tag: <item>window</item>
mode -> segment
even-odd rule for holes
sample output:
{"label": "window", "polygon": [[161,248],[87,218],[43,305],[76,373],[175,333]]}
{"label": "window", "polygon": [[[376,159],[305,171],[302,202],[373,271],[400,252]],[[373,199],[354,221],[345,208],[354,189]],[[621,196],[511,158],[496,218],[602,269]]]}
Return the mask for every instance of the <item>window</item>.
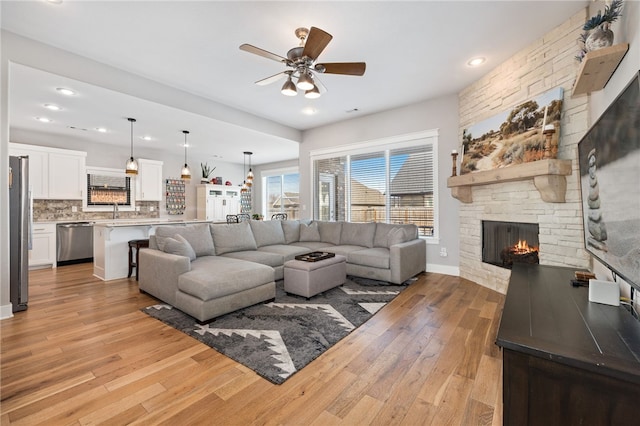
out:
{"label": "window", "polygon": [[287,214],[287,219],[299,219],[299,173],[284,173],[276,174],[276,172],[267,172],[263,174],[263,186],[264,190],[263,203],[263,211],[267,220],[274,214],[279,213],[283,213]]}
{"label": "window", "polygon": [[435,205],[436,195],[434,152],[435,136],[393,143],[377,144],[373,143],[336,153],[312,153],[314,172],[314,217],[320,220],[362,222],[380,222],[417,225],[421,236],[434,237],[436,233]]}

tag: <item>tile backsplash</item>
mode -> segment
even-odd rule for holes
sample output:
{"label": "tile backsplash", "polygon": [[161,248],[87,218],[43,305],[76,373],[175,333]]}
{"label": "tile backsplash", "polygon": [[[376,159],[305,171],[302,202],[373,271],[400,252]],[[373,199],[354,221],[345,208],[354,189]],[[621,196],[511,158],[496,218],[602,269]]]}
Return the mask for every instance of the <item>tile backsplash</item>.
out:
{"label": "tile backsplash", "polygon": [[[70,221],[83,220],[94,220],[113,219],[113,211],[89,212],[83,212],[82,200],[33,200],[33,220],[37,222],[66,220]],[[118,213],[118,219],[124,219],[159,218],[159,207],[160,203],[157,201],[136,201],[136,207],[139,207],[139,211],[124,211],[120,210]],[[76,211],[74,212],[74,206]]]}

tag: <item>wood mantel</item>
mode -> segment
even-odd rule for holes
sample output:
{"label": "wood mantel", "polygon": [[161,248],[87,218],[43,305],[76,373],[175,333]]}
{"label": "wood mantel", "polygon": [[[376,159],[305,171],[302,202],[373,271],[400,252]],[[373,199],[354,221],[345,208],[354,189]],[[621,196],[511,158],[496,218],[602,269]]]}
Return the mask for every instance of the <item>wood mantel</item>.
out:
{"label": "wood mantel", "polygon": [[491,170],[465,174],[460,176],[453,176],[448,178],[447,185],[451,190],[453,197],[465,203],[473,203],[471,186],[494,184],[504,182],[532,179],[541,196],[542,200],[546,202],[561,203],[565,202],[566,186],[566,176],[571,175],[572,171],[571,160],[547,159]]}

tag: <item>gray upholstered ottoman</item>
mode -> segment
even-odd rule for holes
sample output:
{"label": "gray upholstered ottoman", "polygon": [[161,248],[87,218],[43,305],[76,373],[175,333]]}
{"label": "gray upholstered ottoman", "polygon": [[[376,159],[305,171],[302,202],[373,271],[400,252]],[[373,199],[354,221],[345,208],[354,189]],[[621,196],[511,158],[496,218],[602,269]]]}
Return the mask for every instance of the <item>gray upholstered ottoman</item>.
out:
{"label": "gray upholstered ottoman", "polygon": [[284,263],[284,288],[286,292],[302,296],[309,298],[320,293],[345,283],[346,279],[346,257],[339,255],[333,257],[315,262],[309,262],[297,260],[291,260]]}

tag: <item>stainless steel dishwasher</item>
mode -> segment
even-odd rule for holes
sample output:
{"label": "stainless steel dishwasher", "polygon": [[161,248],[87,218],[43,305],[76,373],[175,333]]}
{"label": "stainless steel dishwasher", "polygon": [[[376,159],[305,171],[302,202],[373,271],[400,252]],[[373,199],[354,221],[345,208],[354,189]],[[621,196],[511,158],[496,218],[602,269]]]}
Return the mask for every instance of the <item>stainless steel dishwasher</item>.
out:
{"label": "stainless steel dishwasher", "polygon": [[57,265],[60,266],[69,264],[89,262],[93,261],[93,222],[74,222],[72,223],[61,223],[57,224],[57,232],[56,236],[57,250]]}

